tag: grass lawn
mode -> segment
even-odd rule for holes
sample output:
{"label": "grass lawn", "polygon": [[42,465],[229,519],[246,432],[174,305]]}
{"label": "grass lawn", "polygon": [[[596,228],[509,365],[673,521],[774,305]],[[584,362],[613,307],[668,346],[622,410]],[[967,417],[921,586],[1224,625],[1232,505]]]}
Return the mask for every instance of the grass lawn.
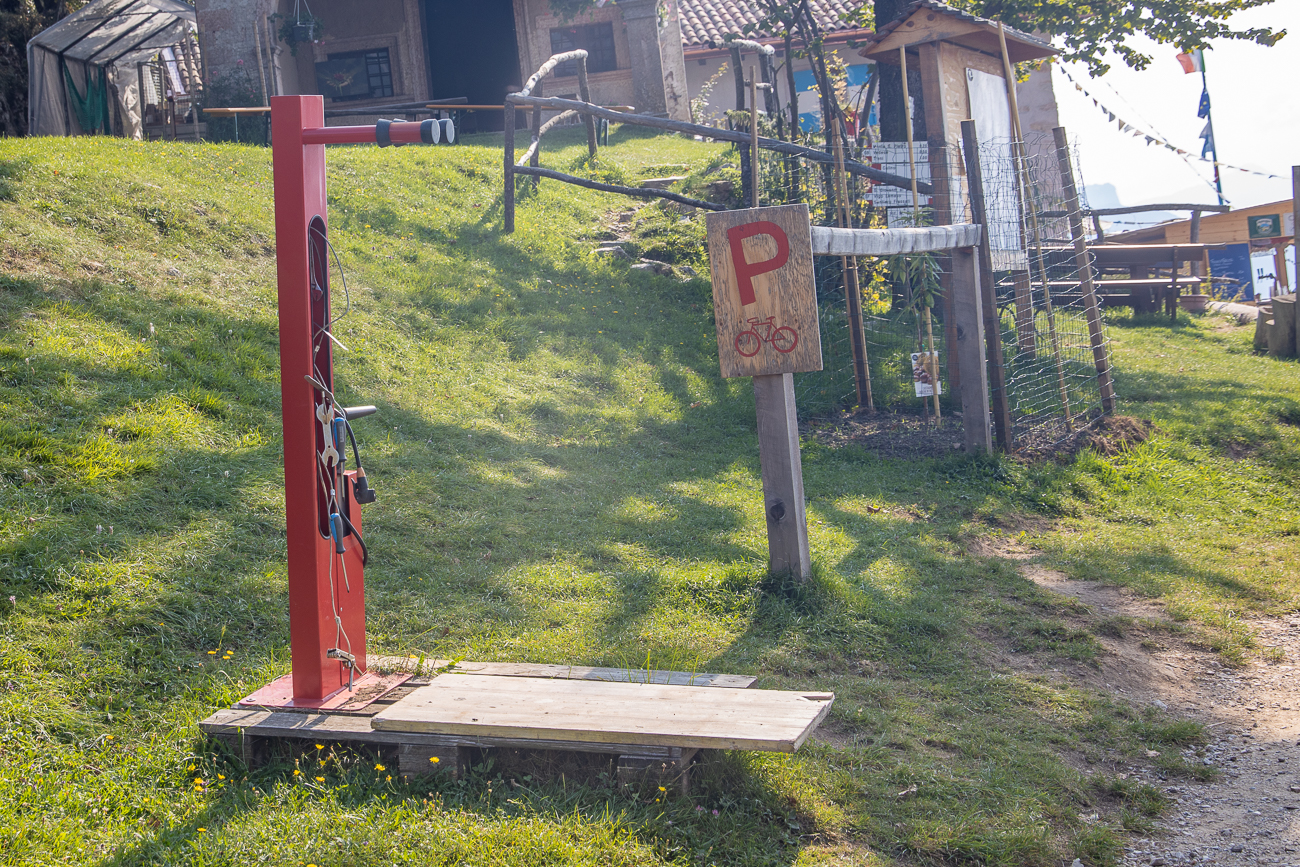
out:
{"label": "grass lawn", "polygon": [[[251,773],[200,737],[195,723],[289,669],[270,151],[242,146],[146,144],[106,139],[0,139],[0,801],[0,864],[246,865],[910,864],[1050,865],[1079,855],[1090,865],[1112,863],[1126,831],[1148,830],[1164,795],[1119,776],[1124,768],[1157,762],[1169,775],[1205,774],[1179,757],[1203,732],[1158,712],[991,664],[994,649],[1088,663],[1102,651],[1073,603],[1046,595],[1002,559],[970,553],[973,537],[1014,534],[1073,576],[1128,584],[1166,602],[1174,619],[1233,663],[1260,655],[1247,619],[1298,608],[1300,384],[1295,363],[1253,356],[1245,331],[1212,319],[1111,322],[1121,412],[1156,420],[1156,435],[1129,453],[1030,466],[1010,459],[882,460],[856,447],[803,446],[815,580],[799,590],[769,580],[750,384],[719,378],[708,282],[644,274],[591,253],[623,199],[549,182],[522,198],[515,235],[500,235],[500,140],[470,137],[458,148],[330,150],[331,237],[347,275],[352,308],[334,331],[351,350],[335,354],[340,399],[381,408],[355,427],[379,501],[365,510],[371,653],[753,673],[762,687],[832,690],[838,697],[823,734],[795,755],[719,754],[685,800],[482,766],[463,781],[402,782],[378,758],[323,748]],[[620,128],[592,171],[617,180],[688,173],[726,158],[720,147]],[[701,225],[658,216],[640,236],[699,266]],[[558,133],[544,165],[581,165],[580,133]]]}

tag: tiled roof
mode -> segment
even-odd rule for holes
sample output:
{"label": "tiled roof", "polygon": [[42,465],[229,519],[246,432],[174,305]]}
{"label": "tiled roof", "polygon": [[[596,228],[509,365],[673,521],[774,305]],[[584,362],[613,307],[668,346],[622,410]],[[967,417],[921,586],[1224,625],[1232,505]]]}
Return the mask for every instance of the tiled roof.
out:
{"label": "tiled roof", "polygon": [[[726,36],[733,35],[759,39],[772,35],[762,31],[744,34],[744,25],[756,23],[761,17],[756,5],[739,0],[679,0],[679,7],[683,43],[686,48],[721,47]],[[819,24],[826,33],[859,29],[859,25],[847,23],[851,16],[862,4],[840,0],[810,0],[810,5]]]}

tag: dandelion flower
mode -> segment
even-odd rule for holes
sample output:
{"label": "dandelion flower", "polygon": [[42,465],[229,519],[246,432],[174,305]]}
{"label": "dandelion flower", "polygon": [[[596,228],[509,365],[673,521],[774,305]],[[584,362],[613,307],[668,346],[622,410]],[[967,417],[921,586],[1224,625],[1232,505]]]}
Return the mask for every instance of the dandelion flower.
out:
{"label": "dandelion flower", "polygon": [[433,756],[428,760],[432,763],[436,763],[440,762],[440,758],[436,756]]}
{"label": "dandelion flower", "polygon": [[195,830],[199,833],[206,833],[206,828],[202,827],[200,827]]}
{"label": "dandelion flower", "polygon": [[293,776],[297,776],[301,774],[301,772],[298,768],[293,771]]}
{"label": "dandelion flower", "polygon": [[325,778],[322,776],[318,776],[314,779],[319,782],[324,782]]}
{"label": "dandelion flower", "polygon": [[209,655],[214,655],[218,652],[215,650],[211,650],[206,653]]}
{"label": "dandelion flower", "polygon": [[222,774],[217,774],[218,780],[224,780],[226,779],[224,775]]}
{"label": "dandelion flower", "polygon": [[376,770],[381,772],[387,769],[385,767],[383,764],[376,764],[375,768]]}
{"label": "dandelion flower", "polygon": [[105,736],[106,740],[111,740],[115,738],[115,736],[111,734],[108,734]]}
{"label": "dandelion flower", "polygon": [[318,750],[323,750],[323,745],[317,744],[316,743],[315,748]]}
{"label": "dandelion flower", "polygon": [[658,789],[661,792],[667,792],[666,787],[662,786],[659,786]]}

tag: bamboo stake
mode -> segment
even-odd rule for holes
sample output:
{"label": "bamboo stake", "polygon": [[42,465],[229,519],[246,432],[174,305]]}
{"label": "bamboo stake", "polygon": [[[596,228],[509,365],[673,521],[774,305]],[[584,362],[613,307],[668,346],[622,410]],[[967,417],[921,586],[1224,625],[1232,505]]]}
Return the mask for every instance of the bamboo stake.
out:
{"label": "bamboo stake", "polygon": [[757,76],[756,67],[751,65],[750,70],[749,90],[750,116],[750,133],[751,137],[750,158],[752,207],[756,208],[760,207],[760,172],[758,156],[759,152],[759,144],[757,112]]}
{"label": "bamboo stake", "polygon": [[[899,50],[908,151],[908,156],[914,217],[913,222],[914,226],[919,224],[919,197],[913,135],[913,118],[907,76],[906,46],[900,46]],[[926,368],[930,375],[934,411],[936,423],[941,420],[941,414],[939,400],[939,385],[933,338],[931,304],[923,304],[923,314],[927,343]]]}
{"label": "bamboo stake", "polygon": [[[864,334],[857,257],[841,257],[845,287],[858,405],[874,413],[874,403]],[[834,120],[835,128],[836,181],[840,203],[838,221],[841,228],[851,228],[851,217],[848,201],[848,191],[844,166],[843,142],[837,116]]]}
{"label": "bamboo stake", "polygon": [[1015,76],[1009,57],[1005,36],[1005,26],[999,21],[999,40],[1013,134],[1012,151],[1014,173],[1020,190],[1020,205],[1029,215],[1044,295],[1044,306],[1048,320],[1050,341],[1054,358],[1065,423],[1068,431],[1073,432],[1074,426],[1068,395],[1060,346],[1042,243],[1041,229],[1036,208],[1030,198],[1030,187],[1023,149],[1024,143],[1018,107]]}

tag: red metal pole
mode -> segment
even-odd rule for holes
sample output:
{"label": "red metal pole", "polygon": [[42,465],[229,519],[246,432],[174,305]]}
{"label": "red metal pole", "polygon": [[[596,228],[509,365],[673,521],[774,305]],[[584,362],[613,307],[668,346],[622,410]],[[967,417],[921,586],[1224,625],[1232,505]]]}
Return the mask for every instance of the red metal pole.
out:
{"label": "red metal pole", "polygon": [[[317,417],[317,407],[327,402],[326,395],[307,381],[309,375],[333,391],[331,342],[320,334],[321,325],[329,321],[328,255],[322,238],[328,230],[325,166],[325,135],[315,135],[309,144],[307,132],[324,132],[323,99],[320,95],[272,97],[271,106],[283,416],[288,578],[294,704],[319,701],[349,685],[350,670],[343,662],[326,656],[334,648],[354,655],[356,675],[365,670],[364,584],[358,544],[349,536],[347,553],[336,555],[330,535],[326,488],[336,488],[340,508],[346,508],[356,529],[360,531],[360,507],[350,502],[352,485],[324,467],[317,454],[330,442]],[[374,127],[338,129],[369,130],[369,142],[375,142]],[[313,293],[313,270],[316,284],[325,291]]]}

